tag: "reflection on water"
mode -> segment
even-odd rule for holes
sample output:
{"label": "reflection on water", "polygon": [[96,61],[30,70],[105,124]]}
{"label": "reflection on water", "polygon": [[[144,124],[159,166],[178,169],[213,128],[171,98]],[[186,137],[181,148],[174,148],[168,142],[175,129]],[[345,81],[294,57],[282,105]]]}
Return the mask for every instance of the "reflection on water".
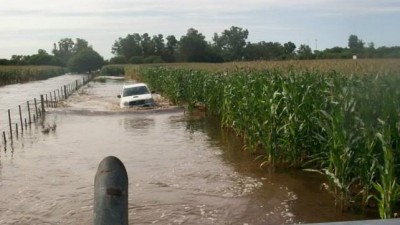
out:
{"label": "reflection on water", "polygon": [[[43,124],[34,125],[24,133],[24,137],[14,143],[12,154],[9,149],[0,153],[0,224],[92,224],[93,190],[94,177],[99,162],[106,156],[115,155],[124,162],[129,178],[129,217],[131,224],[283,224],[287,223],[329,221],[358,218],[353,215],[341,214],[335,211],[332,200],[328,194],[319,189],[321,178],[314,174],[295,171],[274,171],[259,167],[252,154],[242,150],[242,144],[238,138],[220,127],[217,119],[207,119],[200,113],[185,115],[182,111],[159,113],[135,113],[107,110],[107,105],[116,103],[113,94],[121,85],[117,82],[91,84],[82,95],[78,93],[70,98],[65,107],[53,111],[47,115]],[[56,130],[45,133],[41,132],[56,123]],[[96,102],[100,97],[104,102]]]}
{"label": "reflection on water", "polygon": [[137,118],[124,118],[121,122],[123,123],[124,127],[128,132],[133,129],[139,129],[143,131],[144,132],[150,128],[150,127],[155,126],[155,122],[153,118],[146,117],[142,117],[138,116]]}

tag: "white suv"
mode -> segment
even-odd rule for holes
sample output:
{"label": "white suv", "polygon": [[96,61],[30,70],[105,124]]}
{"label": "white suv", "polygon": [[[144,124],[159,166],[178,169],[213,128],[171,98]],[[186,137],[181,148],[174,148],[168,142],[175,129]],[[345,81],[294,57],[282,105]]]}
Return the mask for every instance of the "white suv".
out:
{"label": "white suv", "polygon": [[146,84],[142,83],[138,83],[134,84],[124,85],[121,93],[122,94],[117,96],[120,98],[120,106],[121,108],[130,107],[142,107],[155,106],[155,103],[152,97],[152,95],[149,89]]}

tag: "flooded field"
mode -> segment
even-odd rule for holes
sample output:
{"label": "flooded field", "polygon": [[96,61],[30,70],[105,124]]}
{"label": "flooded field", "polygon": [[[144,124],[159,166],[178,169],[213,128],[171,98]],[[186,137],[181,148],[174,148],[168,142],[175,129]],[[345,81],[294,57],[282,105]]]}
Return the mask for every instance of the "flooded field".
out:
{"label": "flooded field", "polygon": [[[364,217],[353,214],[343,214],[335,210],[332,197],[321,188],[322,179],[315,174],[298,171],[274,171],[259,167],[259,162],[254,161],[255,156],[241,150],[243,144],[229,132],[220,128],[218,120],[214,118],[206,118],[199,112],[188,115],[180,108],[164,106],[158,109],[144,110],[119,110],[117,96],[122,86],[122,81],[109,80],[105,82],[91,82],[73,95],[59,108],[50,111],[46,116],[44,123],[35,125],[10,147],[1,146],[0,161],[0,224],[92,224],[93,210],[93,185],[98,163],[105,157],[111,155],[117,156],[125,164],[129,178],[129,224],[286,224],[328,221],[362,219]],[[56,129],[45,134],[42,129],[47,124],[51,125],[56,124]]]}

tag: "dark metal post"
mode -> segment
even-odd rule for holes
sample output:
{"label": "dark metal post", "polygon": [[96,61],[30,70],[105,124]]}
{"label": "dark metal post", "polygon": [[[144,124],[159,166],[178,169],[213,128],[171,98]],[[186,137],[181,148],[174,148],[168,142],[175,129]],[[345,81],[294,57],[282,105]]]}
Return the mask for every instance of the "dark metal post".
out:
{"label": "dark metal post", "polygon": [[50,93],[50,107],[55,107],[53,105],[52,94],[50,91],[49,95]]}
{"label": "dark metal post", "polygon": [[11,118],[10,109],[8,109],[8,115],[9,121],[10,135],[11,143],[13,140],[12,129]]}
{"label": "dark metal post", "polygon": [[58,104],[57,99],[56,92],[54,89],[54,107],[57,107]]}
{"label": "dark metal post", "polygon": [[6,145],[7,144],[5,131],[3,131],[3,135],[4,145]]}
{"label": "dark metal post", "polygon": [[21,132],[23,132],[23,123],[22,116],[21,107],[19,104],[19,112],[20,118],[21,128]]}
{"label": "dark metal post", "polygon": [[16,133],[16,137],[18,140],[18,125],[19,124],[15,123]]}
{"label": "dark metal post", "polygon": [[77,91],[79,87],[78,86],[78,80],[76,80],[75,83],[76,87],[76,89]]}
{"label": "dark metal post", "polygon": [[107,225],[111,224],[128,225],[128,176],[124,164],[117,158],[113,156],[108,156],[100,162],[95,178],[94,191],[94,225]]}
{"label": "dark metal post", "polygon": [[36,98],[34,98],[35,109],[36,115],[38,115],[38,111]]}
{"label": "dark metal post", "polygon": [[32,120],[31,119],[31,115],[30,110],[29,101],[27,101],[28,112],[29,116],[29,126],[31,124]]}
{"label": "dark metal post", "polygon": [[40,95],[41,101],[41,112],[44,113],[45,113],[45,108],[43,95]]}
{"label": "dark metal post", "polygon": [[67,95],[66,85],[64,85],[64,97],[66,100],[68,96]]}
{"label": "dark metal post", "polygon": [[46,107],[49,107],[48,101],[47,94],[45,95],[46,101]]}

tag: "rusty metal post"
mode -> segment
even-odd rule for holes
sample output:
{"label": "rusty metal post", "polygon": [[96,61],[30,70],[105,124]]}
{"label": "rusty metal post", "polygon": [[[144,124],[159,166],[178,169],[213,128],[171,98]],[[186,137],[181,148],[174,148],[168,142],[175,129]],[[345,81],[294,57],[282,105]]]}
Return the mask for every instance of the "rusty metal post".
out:
{"label": "rusty metal post", "polygon": [[93,205],[94,213],[94,225],[108,225],[113,224],[124,225],[128,225],[128,176],[124,164],[117,158],[113,156],[108,156],[101,161],[98,167],[94,184],[94,207]]}

